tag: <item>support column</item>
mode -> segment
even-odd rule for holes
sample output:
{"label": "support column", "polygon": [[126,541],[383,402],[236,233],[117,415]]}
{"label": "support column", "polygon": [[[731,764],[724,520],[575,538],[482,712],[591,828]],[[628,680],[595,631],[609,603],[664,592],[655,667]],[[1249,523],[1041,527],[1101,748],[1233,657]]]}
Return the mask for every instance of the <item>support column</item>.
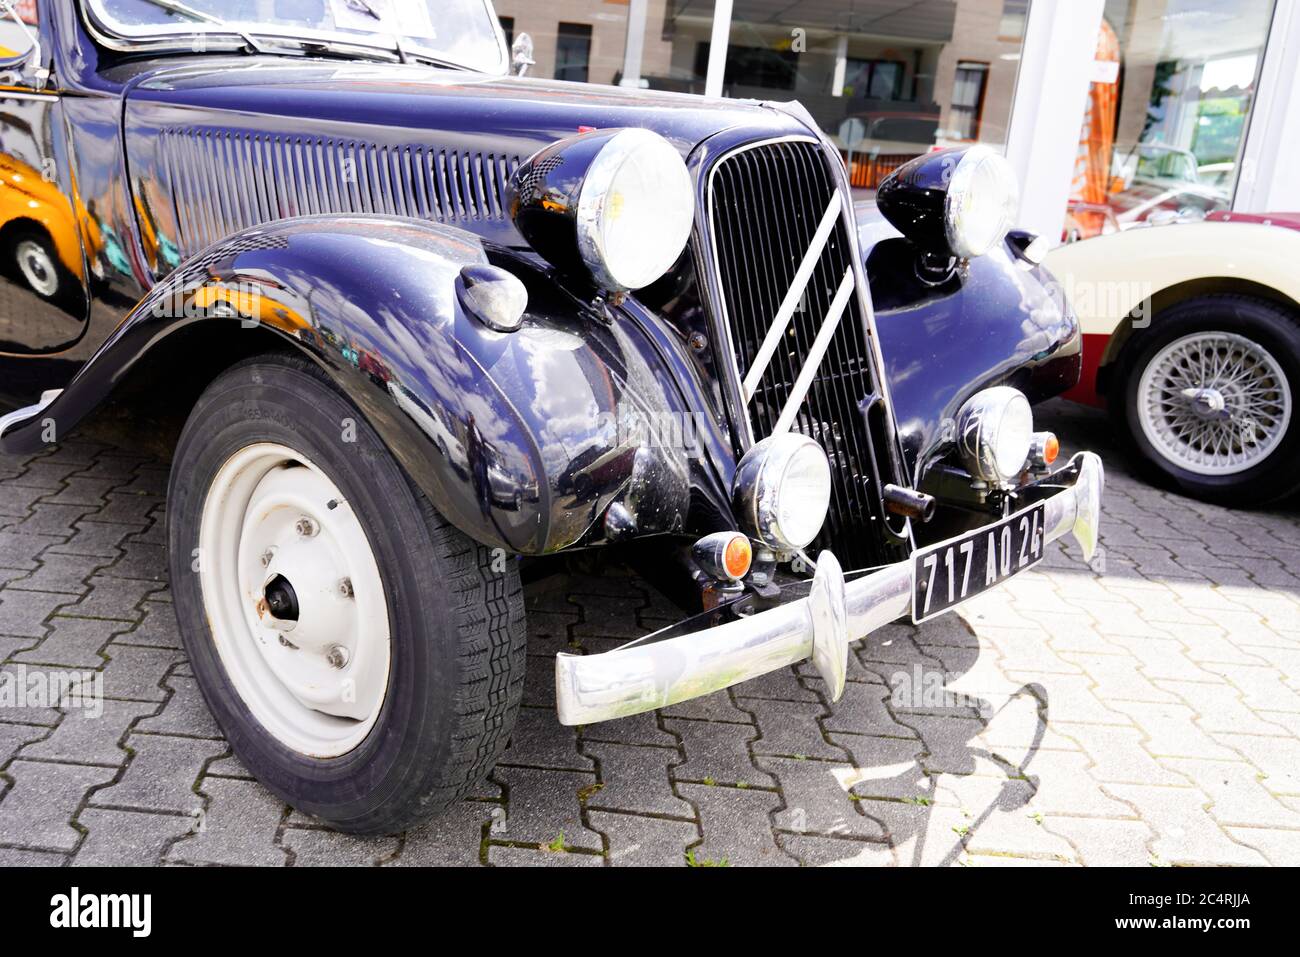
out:
{"label": "support column", "polygon": [[733,6],[733,0],[715,0],[710,47],[704,95],[717,97],[722,95],[723,85]]}
{"label": "support column", "polygon": [[630,0],[624,61],[620,86],[634,88],[640,88],[648,0]]}
{"label": "support column", "polygon": [[1072,0],[1067,4],[1050,0],[1032,0],[1029,13],[1008,134],[1006,154],[1021,182],[1020,224],[1058,244],[1063,229],[1105,0]]}
{"label": "support column", "polygon": [[[838,36],[836,43],[835,62],[832,83],[831,95],[835,97],[842,97],[846,78],[847,68],[848,33]],[[865,91],[858,93],[865,96]]]}
{"label": "support column", "polygon": [[1232,207],[1235,211],[1259,213],[1300,210],[1300,178],[1295,171],[1295,157],[1300,149],[1300,93],[1295,80],[1300,73],[1300,4],[1295,0],[1277,0],[1241,160],[1241,168]]}

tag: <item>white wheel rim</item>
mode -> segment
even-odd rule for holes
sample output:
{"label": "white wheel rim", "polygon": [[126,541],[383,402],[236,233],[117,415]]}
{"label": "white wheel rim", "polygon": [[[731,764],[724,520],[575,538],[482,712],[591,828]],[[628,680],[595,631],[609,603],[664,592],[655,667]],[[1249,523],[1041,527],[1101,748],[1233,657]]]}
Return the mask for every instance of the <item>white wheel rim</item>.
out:
{"label": "white wheel rim", "polygon": [[43,246],[34,240],[24,240],[17,245],[16,255],[19,268],[30,287],[43,296],[52,296],[58,288],[58,275],[54,264]]}
{"label": "white wheel rim", "polygon": [[1139,421],[1146,438],[1164,458],[1191,472],[1203,475],[1230,475],[1251,469],[1273,453],[1285,437],[1291,417],[1292,397],[1287,377],[1277,360],[1262,346],[1240,335],[1223,332],[1201,332],[1179,338],[1160,350],[1143,370],[1137,392]]}
{"label": "white wheel rim", "polygon": [[[203,603],[217,652],[233,685],[256,720],[281,743],[305,755],[320,758],[338,757],[359,745],[373,729],[386,697],[391,656],[389,620],[383,583],[369,541],[358,518],[333,482],[304,456],[279,444],[259,443],[236,452],[220,468],[203,503],[198,556]],[[276,581],[288,580],[296,597],[297,621],[278,616],[267,599],[281,597]]]}

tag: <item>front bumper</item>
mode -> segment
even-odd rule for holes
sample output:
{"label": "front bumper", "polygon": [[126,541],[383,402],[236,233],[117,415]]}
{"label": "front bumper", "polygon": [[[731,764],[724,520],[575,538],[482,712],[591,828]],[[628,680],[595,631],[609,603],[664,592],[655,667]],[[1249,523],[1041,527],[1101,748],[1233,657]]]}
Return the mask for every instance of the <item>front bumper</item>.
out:
{"label": "front bumper", "polygon": [[[605,653],[593,655],[556,655],[557,711],[563,725],[589,724],[648,711],[704,695],[811,658],[827,685],[833,702],[843,691],[850,643],[911,612],[912,564],[910,558],[846,583],[837,559],[829,552],[821,553],[809,595],[761,613],[687,635],[656,640],[651,636]],[[1061,489],[1044,500],[1046,539],[1051,542],[1070,532],[1081,547],[1085,560],[1090,560],[1097,546],[1104,470],[1099,456],[1082,451],[1044,483]]]}

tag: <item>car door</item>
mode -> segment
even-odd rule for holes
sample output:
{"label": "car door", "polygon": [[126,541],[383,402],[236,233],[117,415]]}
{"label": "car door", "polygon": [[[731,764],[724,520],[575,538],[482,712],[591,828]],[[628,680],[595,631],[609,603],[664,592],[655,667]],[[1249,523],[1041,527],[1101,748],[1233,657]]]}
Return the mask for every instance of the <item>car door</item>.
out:
{"label": "car door", "polygon": [[88,314],[88,284],[81,235],[73,202],[67,139],[60,100],[49,81],[49,43],[43,39],[37,0],[17,0],[0,5],[0,380],[0,392],[11,392],[10,386],[23,376],[14,370],[16,357],[48,355],[66,350],[83,336]]}

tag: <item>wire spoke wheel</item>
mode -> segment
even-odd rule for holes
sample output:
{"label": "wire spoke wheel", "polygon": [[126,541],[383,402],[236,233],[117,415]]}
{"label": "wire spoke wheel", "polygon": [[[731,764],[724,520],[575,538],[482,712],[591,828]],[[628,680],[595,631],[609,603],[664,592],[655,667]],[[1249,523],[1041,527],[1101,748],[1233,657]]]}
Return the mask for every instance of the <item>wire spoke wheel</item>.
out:
{"label": "wire spoke wheel", "polygon": [[1280,362],[1265,347],[1236,333],[1205,330],[1175,339],[1154,355],[1143,370],[1137,389],[1138,419],[1147,440],[1167,460],[1191,472],[1208,476],[1230,476],[1257,466],[1275,451],[1286,435],[1292,412],[1292,391]]}

